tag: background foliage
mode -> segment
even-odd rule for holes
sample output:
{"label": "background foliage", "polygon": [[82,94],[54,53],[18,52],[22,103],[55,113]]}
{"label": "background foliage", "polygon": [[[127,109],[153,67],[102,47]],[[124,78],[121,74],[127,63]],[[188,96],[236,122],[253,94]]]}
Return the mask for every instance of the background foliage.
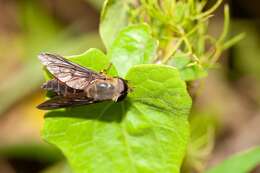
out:
{"label": "background foliage", "polygon": [[[132,1],[107,0],[102,8],[103,1],[51,1],[47,0],[35,1],[26,0],[20,1],[11,0],[1,2],[0,9],[5,17],[0,19],[0,39],[1,61],[0,76],[1,80],[0,91],[0,113],[1,117],[0,124],[0,172],[71,172],[71,168],[78,172],[99,172],[106,168],[118,172],[223,172],[223,169],[229,172],[248,172],[256,167],[259,162],[257,147],[237,155],[221,163],[227,156],[260,143],[256,132],[259,124],[259,82],[257,70],[259,62],[258,55],[258,25],[250,19],[259,17],[256,3],[248,3],[238,0],[233,0],[230,4],[233,18],[246,17],[246,20],[230,20],[230,11],[228,6],[223,7],[221,0],[215,2],[171,0],[159,1],[150,0]],[[54,52],[66,56],[75,62],[98,71],[106,68],[110,60],[114,65],[108,75],[118,75],[128,79],[133,91],[124,102],[117,104],[108,102],[85,107],[51,112],[47,113],[43,127],[43,113],[33,108],[43,100],[43,94],[38,91],[39,86],[43,81],[41,67],[36,57],[42,51]],[[64,160],[62,153],[41,141],[39,132],[41,128],[45,140],[61,149],[71,167]],[[222,60],[218,61],[223,51],[238,42],[243,38]],[[191,98],[187,95],[187,88],[192,97],[193,105],[190,115]],[[99,14],[101,13],[99,29],[100,37],[97,31]],[[100,49],[87,49],[91,47]],[[221,68],[217,62],[221,63]]]}

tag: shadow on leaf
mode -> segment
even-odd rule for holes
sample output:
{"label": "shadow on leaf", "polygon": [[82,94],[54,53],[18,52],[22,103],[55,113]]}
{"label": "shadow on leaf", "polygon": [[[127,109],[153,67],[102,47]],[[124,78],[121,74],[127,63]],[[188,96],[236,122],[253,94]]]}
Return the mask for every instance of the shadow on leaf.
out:
{"label": "shadow on leaf", "polygon": [[116,122],[120,123],[123,119],[125,117],[126,113],[130,106],[130,101],[127,100],[116,103],[110,101],[99,103],[92,104],[88,105],[73,107],[51,111],[45,114],[45,118],[58,118],[60,117],[65,118],[63,117],[74,118],[85,119],[102,121],[109,122]]}

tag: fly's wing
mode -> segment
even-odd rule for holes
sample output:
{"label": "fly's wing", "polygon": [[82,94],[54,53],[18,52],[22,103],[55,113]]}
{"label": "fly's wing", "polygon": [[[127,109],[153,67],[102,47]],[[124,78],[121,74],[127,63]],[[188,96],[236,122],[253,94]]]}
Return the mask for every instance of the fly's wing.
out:
{"label": "fly's wing", "polygon": [[56,93],[58,95],[68,96],[69,95],[77,95],[82,94],[84,97],[85,93],[84,95],[84,90],[82,90],[74,89],[68,86],[64,83],[56,79],[51,79],[53,80],[50,80],[44,83],[41,87],[42,88],[48,91],[50,91]]}
{"label": "fly's wing", "polygon": [[79,89],[81,90],[85,88],[86,86],[90,84],[90,82],[96,79],[104,79],[107,77],[105,76],[100,74],[76,64],[71,62],[67,60],[61,56],[52,54],[44,53],[43,53],[38,56],[41,62],[47,69],[50,73],[54,75],[54,77],[63,82],[68,86],[75,89]]}
{"label": "fly's wing", "polygon": [[49,110],[61,108],[77,106],[90,104],[94,103],[94,100],[90,98],[68,98],[57,96],[53,98],[44,102],[37,106],[38,109],[45,110]]}
{"label": "fly's wing", "polygon": [[56,79],[51,79],[53,80],[50,80],[44,83],[41,87],[43,89],[48,90],[46,91],[51,91],[60,95],[60,94],[64,94],[66,89],[66,87],[70,89],[72,88],[66,86],[65,84],[61,82]]}

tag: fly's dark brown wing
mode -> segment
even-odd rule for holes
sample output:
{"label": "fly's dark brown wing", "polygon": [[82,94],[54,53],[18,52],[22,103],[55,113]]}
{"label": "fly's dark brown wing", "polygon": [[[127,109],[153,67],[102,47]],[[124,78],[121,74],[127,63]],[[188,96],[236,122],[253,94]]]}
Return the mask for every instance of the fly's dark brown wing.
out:
{"label": "fly's dark brown wing", "polygon": [[70,107],[76,106],[85,105],[89,104],[94,103],[93,99],[89,98],[68,98],[57,96],[53,98],[44,102],[37,106],[38,109],[46,110],[50,110],[54,109]]}
{"label": "fly's dark brown wing", "polygon": [[50,73],[54,75],[54,77],[63,82],[68,86],[75,89],[79,89],[81,90],[85,88],[86,86],[90,84],[90,82],[96,79],[103,79],[107,77],[91,70],[71,62],[62,57],[62,56],[45,53],[43,53],[38,56],[42,64],[47,68]]}

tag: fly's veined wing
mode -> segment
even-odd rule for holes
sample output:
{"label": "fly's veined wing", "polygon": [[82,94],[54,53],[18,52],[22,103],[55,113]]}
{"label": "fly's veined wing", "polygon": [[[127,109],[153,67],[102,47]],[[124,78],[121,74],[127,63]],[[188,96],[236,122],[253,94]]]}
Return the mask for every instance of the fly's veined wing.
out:
{"label": "fly's veined wing", "polygon": [[72,88],[79,89],[83,89],[92,81],[99,78],[105,79],[105,76],[83,67],[67,60],[61,56],[47,53],[43,53],[38,56],[42,64],[47,68],[50,73],[54,75],[54,77],[63,82],[67,85]]}
{"label": "fly's veined wing", "polygon": [[38,109],[46,110],[50,110],[54,109],[70,107],[84,105],[90,104],[94,103],[94,100],[90,98],[67,98],[59,96],[57,96],[53,98],[44,102],[37,106]]}
{"label": "fly's veined wing", "polygon": [[57,95],[70,96],[68,95],[81,96],[79,95],[85,96],[84,90],[82,90],[74,89],[68,86],[64,83],[55,78],[53,79],[48,81],[44,83],[41,87],[42,88],[48,91],[50,91],[56,93]]}

